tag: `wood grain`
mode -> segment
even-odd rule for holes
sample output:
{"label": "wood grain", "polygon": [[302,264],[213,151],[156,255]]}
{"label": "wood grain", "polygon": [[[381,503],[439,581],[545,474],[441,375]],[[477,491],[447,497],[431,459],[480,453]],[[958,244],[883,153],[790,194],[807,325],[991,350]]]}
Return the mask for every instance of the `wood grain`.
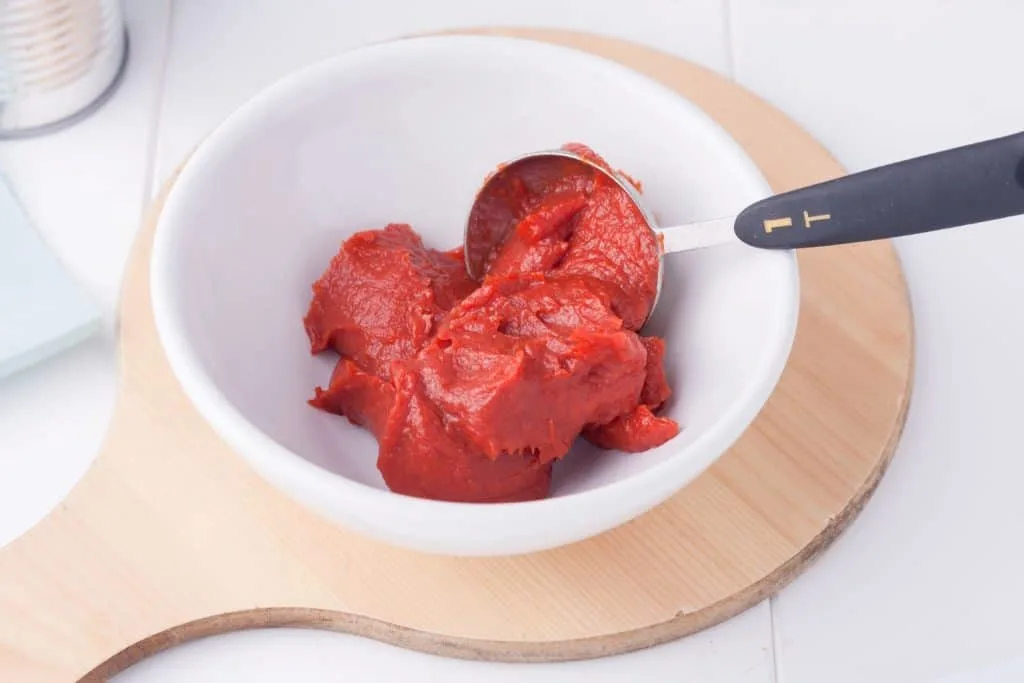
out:
{"label": "wood grain", "polygon": [[[912,374],[912,319],[900,266],[890,244],[878,243],[814,250],[799,255],[802,286],[800,322],[791,358],[776,390],[750,431],[704,475],[663,505],[621,528],[572,546],[514,558],[450,558],[413,553],[361,538],[313,515],[262,481],[214,435],[182,394],[161,352],[149,307],[148,256],[160,201],[156,201],[145,221],[129,265],[122,298],[121,394],[107,440],[92,468],[64,502],[27,534],[0,551],[0,679],[29,683],[101,680],[151,654],[191,638],[237,629],[286,625],[339,630],[452,657],[521,661],[589,658],[642,648],[704,629],[754,605],[789,582],[841,532],[865,503],[885,470],[903,426]],[[556,31],[478,29],[561,43],[617,60],[665,83],[703,107],[744,146],[777,192],[840,175],[842,169],[819,145],[777,110],[712,72],[654,50],[607,38]]]}

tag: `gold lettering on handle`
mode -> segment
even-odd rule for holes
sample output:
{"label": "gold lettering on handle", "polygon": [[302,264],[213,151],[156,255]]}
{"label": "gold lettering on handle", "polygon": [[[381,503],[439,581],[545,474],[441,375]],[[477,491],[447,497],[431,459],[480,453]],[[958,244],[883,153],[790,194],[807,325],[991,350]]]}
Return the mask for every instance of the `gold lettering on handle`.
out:
{"label": "gold lettering on handle", "polygon": [[775,229],[787,227],[792,227],[793,223],[792,218],[788,217],[783,217],[785,218],[765,219],[763,222],[764,231],[770,234]]}
{"label": "gold lettering on handle", "polygon": [[810,215],[806,210],[803,213],[805,228],[811,228],[813,222],[824,220],[829,220],[832,216],[828,214]]}

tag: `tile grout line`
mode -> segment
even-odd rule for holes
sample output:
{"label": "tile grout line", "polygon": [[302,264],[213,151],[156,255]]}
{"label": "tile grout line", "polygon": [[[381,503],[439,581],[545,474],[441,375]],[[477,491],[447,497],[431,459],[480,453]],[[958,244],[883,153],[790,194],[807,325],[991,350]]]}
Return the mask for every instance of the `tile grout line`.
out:
{"label": "tile grout line", "polygon": [[155,193],[156,171],[160,129],[162,121],[162,114],[166,88],[168,66],[171,54],[171,43],[173,31],[174,0],[167,0],[166,25],[163,38],[163,55],[157,75],[157,90],[150,114],[150,124],[149,137],[147,144],[145,175],[143,186],[143,206],[141,220],[145,217]]}
{"label": "tile grout line", "polygon": [[780,660],[779,644],[775,619],[775,615],[776,601],[775,596],[769,596],[768,601],[771,653],[771,667],[773,683],[782,683]]}
{"label": "tile grout line", "polygon": [[[737,83],[735,38],[733,23],[733,0],[722,0],[722,11],[724,27],[724,36],[726,47],[726,70],[731,80]],[[768,596],[769,634],[772,683],[782,683],[779,647],[775,618],[775,596]]]}
{"label": "tile grout line", "polygon": [[726,46],[725,63],[727,73],[732,80],[736,82],[735,63],[735,50],[733,28],[733,9],[732,4],[733,0],[722,0],[722,12],[724,27],[724,37]]}

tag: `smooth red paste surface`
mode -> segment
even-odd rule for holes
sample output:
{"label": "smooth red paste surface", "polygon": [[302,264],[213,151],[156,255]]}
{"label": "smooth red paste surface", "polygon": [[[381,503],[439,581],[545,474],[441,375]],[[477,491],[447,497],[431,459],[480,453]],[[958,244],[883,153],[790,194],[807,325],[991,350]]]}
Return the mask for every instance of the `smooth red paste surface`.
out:
{"label": "smooth red paste surface", "polygon": [[[409,225],[399,224],[357,233],[344,242],[314,287],[305,323],[313,354],[333,350],[341,356],[326,389],[317,388],[311,404],[370,429],[379,442],[378,467],[391,491],[440,500],[486,502],[538,499],[548,495],[553,462],[564,456],[579,435],[600,447],[635,452],[658,446],[679,433],[676,422],[656,414],[671,394],[663,369],[664,341],[636,334],[652,307],[657,285],[658,245],[629,196],[609,179],[571,164],[518,169],[500,196],[473,219],[510,222],[515,227],[494,253],[486,255],[489,266],[482,284],[468,279],[461,248],[442,252],[427,247]],[[576,144],[568,146],[604,164],[590,149]]]}

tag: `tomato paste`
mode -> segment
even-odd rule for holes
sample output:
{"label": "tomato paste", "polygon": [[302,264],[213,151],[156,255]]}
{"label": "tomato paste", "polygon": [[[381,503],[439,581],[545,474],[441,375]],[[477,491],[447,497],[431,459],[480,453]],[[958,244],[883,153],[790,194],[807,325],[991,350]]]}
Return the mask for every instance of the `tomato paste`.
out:
{"label": "tomato paste", "polygon": [[[679,433],[677,423],[656,413],[672,394],[663,367],[664,341],[637,334],[652,307],[657,287],[658,244],[628,194],[605,176],[572,162],[524,167],[474,219],[508,223],[514,227],[486,259],[487,273],[479,284],[467,276],[461,247],[445,252],[427,247],[408,224],[360,232],[347,239],[313,287],[313,298],[304,322],[313,353],[335,351],[340,357],[326,388],[316,388],[311,404],[371,430],[379,444],[377,466],[390,489],[401,494],[450,501],[491,502],[539,499],[548,495],[553,463],[566,455],[579,435],[599,447],[634,452],[656,447]],[[589,148],[577,144],[566,146],[604,165]]]}

